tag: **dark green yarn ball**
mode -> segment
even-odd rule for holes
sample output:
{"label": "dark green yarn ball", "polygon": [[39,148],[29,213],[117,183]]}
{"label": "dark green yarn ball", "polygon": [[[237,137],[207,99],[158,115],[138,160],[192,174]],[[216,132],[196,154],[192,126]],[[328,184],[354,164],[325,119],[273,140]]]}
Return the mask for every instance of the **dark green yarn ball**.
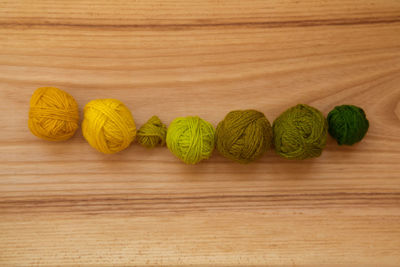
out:
{"label": "dark green yarn ball", "polygon": [[326,119],[320,111],[310,106],[302,104],[299,104],[283,112],[273,123],[274,143],[275,149],[278,154],[284,158],[301,160],[320,156],[326,144],[328,127]]}
{"label": "dark green yarn ball", "polygon": [[350,105],[340,105],[342,106],[337,106],[331,111],[329,113],[327,118],[329,126],[329,132],[332,137],[337,140],[338,145],[352,145],[362,140],[367,132],[369,127],[369,123],[367,119],[364,110],[356,106]]}

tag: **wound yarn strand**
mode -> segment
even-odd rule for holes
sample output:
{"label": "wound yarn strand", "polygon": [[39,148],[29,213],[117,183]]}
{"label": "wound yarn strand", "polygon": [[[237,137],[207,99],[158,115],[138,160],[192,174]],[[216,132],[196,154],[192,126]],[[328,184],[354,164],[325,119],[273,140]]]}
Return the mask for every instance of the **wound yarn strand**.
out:
{"label": "wound yarn strand", "polygon": [[[108,154],[116,153],[128,148],[137,137],[137,143],[147,148],[152,148],[165,145],[174,155],[186,164],[196,164],[211,157],[215,147],[222,156],[231,160],[245,164],[258,160],[272,147],[280,157],[295,160],[302,160],[320,156],[327,142],[328,132],[336,140],[339,145],[352,145],[361,141],[365,136],[369,128],[369,122],[363,109],[353,105],[340,105],[331,110],[326,119],[320,111],[315,108],[305,104],[299,104],[288,109],[276,118],[272,125],[262,112],[251,109],[230,111],[215,129],[212,124],[196,116],[180,117],[173,119],[168,128],[157,116],[153,116],[136,132],[135,122],[130,111],[121,101],[114,99],[95,99],[86,104],[83,111],[82,132],[83,136],[91,146],[101,153]],[[79,115],[78,104],[72,96],[64,91],[55,87],[40,87],[31,96],[28,121],[28,126],[32,134],[40,138],[51,141],[62,141],[71,138],[79,127]]]}
{"label": "wound yarn strand", "polygon": [[78,105],[74,98],[71,95],[64,91],[55,87],[40,87],[33,94],[30,101],[30,106],[28,124],[30,131],[37,137],[50,141],[64,141],[70,139],[75,133],[79,126],[79,116]]}
{"label": "wound yarn strand", "polygon": [[107,154],[115,153],[123,150],[129,146],[134,139],[136,134],[136,127],[131,113],[127,107],[120,101],[115,99],[99,99],[90,101],[84,108],[84,119],[82,123],[82,131],[83,135],[90,145],[100,152]]}
{"label": "wound yarn strand", "polygon": [[167,127],[166,125],[162,123],[160,119],[156,116],[152,116],[144,125],[141,126],[137,133],[137,142],[145,147],[149,148],[153,148],[157,146],[164,146],[166,141]]}
{"label": "wound yarn strand", "polygon": [[324,147],[326,146],[328,125],[326,120],[320,111],[310,106],[303,104],[299,104],[283,112],[273,123],[274,141],[275,151],[281,156],[288,159],[306,159],[320,156]]}
{"label": "wound yarn strand", "polygon": [[210,123],[196,116],[191,116],[187,117],[180,117],[172,121],[168,128],[166,140],[167,146],[173,154],[187,164],[195,164],[210,157],[214,149],[215,129]]}
{"label": "wound yarn strand", "polygon": [[263,113],[255,110],[236,110],[228,113],[224,119],[224,120],[219,123],[216,130],[216,149],[225,157],[240,163],[248,163],[258,159],[269,149],[271,148],[272,134],[272,129],[269,122]]}
{"label": "wound yarn strand", "polygon": [[342,106],[337,106],[331,111],[329,113],[327,118],[329,126],[329,132],[332,137],[336,140],[339,145],[352,145],[362,140],[367,132],[369,127],[369,122],[366,117],[364,110],[356,106],[352,105],[340,105]]}

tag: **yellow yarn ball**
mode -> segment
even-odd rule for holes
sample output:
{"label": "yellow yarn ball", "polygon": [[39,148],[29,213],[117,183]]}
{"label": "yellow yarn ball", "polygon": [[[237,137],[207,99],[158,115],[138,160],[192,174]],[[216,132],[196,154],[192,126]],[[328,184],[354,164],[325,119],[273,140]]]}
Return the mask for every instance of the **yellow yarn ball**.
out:
{"label": "yellow yarn ball", "polygon": [[84,119],[82,123],[82,131],[83,135],[90,145],[99,151],[106,154],[110,154],[118,152],[128,147],[134,139],[136,134],[136,128],[134,120],[130,111],[121,101],[113,99],[97,99],[89,102],[84,109]]}
{"label": "yellow yarn ball", "polygon": [[79,112],[77,103],[71,95],[55,87],[40,87],[33,94],[30,101],[30,105],[28,125],[31,132],[36,136],[49,141],[63,141],[71,138],[79,127]]}

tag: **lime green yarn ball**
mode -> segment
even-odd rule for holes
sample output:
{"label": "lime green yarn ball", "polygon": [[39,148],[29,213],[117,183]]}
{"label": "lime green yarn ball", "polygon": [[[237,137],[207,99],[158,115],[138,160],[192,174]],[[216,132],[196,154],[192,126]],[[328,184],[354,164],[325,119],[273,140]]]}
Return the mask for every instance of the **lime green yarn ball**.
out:
{"label": "lime green yarn ball", "polygon": [[269,122],[263,113],[255,110],[236,110],[228,113],[224,119],[224,120],[219,123],[216,130],[216,149],[225,157],[240,163],[248,163],[260,158],[271,146],[272,138],[272,129]]}
{"label": "lime green yarn ball", "polygon": [[196,116],[190,116],[188,117],[183,117],[177,118],[169,125],[167,133],[166,142],[167,146],[172,153],[177,157],[187,164],[195,164],[210,157],[213,151],[215,142],[215,129],[210,123]]}
{"label": "lime green yarn ball", "polygon": [[273,123],[274,145],[277,153],[284,158],[301,160],[320,156],[326,144],[328,125],[326,119],[320,111],[310,106],[302,104],[299,104],[283,112]]}

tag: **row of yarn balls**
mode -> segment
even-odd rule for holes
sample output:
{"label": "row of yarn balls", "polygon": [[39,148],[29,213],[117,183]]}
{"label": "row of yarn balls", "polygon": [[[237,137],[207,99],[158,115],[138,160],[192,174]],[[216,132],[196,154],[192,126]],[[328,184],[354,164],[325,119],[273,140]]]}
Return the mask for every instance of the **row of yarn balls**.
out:
{"label": "row of yarn balls", "polygon": [[[92,147],[103,153],[109,154],[116,153],[127,148],[136,138],[138,143],[148,148],[166,145],[173,154],[187,164],[195,164],[210,157],[215,147],[225,157],[240,163],[248,163],[259,159],[265,152],[273,147],[280,156],[289,159],[306,159],[320,156],[326,144],[328,132],[341,145],[352,145],[360,141],[365,135],[369,126],[365,113],[361,108],[351,105],[343,105],[335,107],[325,118],[321,112],[315,108],[304,104],[299,104],[286,110],[273,122],[272,126],[263,113],[252,109],[231,111],[226,116],[215,129],[210,123],[196,116],[180,117],[173,120],[168,127],[155,115],[137,131],[134,120],[130,111],[121,101],[114,99],[98,99],[89,102],[84,108],[84,117],[81,125],[83,136]],[[78,105],[74,98],[66,92],[54,87],[43,87],[36,90],[31,98],[28,124],[31,132],[38,137],[52,141],[62,141],[71,138],[79,127],[79,114]]]}

